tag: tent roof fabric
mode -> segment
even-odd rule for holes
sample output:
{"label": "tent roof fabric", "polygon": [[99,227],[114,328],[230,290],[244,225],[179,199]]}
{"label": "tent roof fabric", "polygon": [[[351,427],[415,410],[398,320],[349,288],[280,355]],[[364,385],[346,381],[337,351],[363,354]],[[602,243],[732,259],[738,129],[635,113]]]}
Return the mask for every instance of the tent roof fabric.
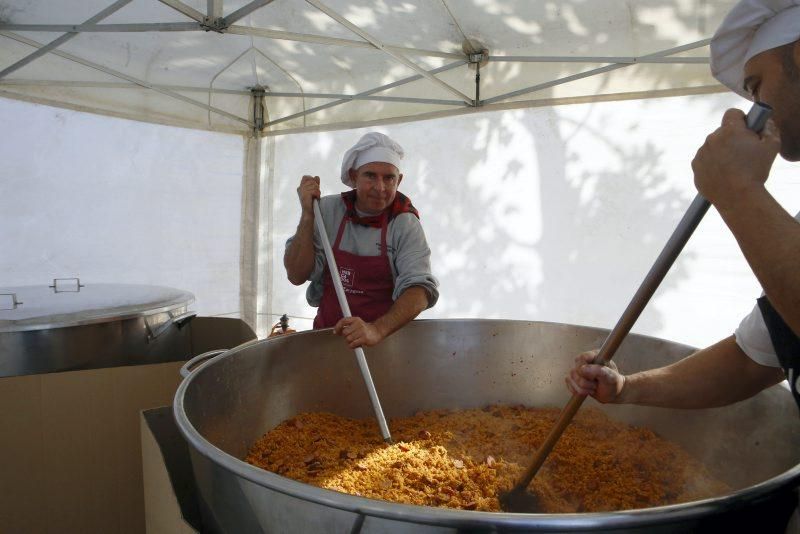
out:
{"label": "tent roof fabric", "polygon": [[0,0],[0,96],[158,123],[244,134],[260,131],[263,135],[358,126],[482,110],[573,102],[724,91],[709,73],[707,41],[735,0],[97,0]]}

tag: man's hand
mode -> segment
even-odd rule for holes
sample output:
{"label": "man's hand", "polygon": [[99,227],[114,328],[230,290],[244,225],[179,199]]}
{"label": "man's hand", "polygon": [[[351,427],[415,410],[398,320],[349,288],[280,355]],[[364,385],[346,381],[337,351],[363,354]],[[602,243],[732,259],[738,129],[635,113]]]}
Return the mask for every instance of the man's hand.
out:
{"label": "man's hand", "polygon": [[708,136],[692,162],[696,189],[717,208],[735,205],[742,195],[746,195],[755,188],[762,188],[768,177],[772,164],[780,149],[780,136],[773,121],[769,120],[760,135],[747,128],[744,113],[737,109],[729,109],[724,114],[721,127]]}
{"label": "man's hand", "polygon": [[591,363],[599,352],[595,350],[580,354],[575,359],[574,365],[565,379],[566,387],[574,394],[585,396],[590,395],[602,403],[611,403],[617,401],[625,383],[625,377],[619,373],[614,363],[609,361],[606,366]]}
{"label": "man's hand", "polygon": [[292,241],[286,248],[284,256],[284,263],[289,281],[295,285],[301,285],[307,281],[313,269],[315,260],[315,252],[313,240],[314,234],[314,223],[313,202],[314,198],[320,198],[320,180],[318,176],[304,175],[297,190],[302,210],[298,226]]}
{"label": "man's hand", "polygon": [[321,195],[320,190],[320,180],[319,176],[304,175],[301,180],[300,184],[297,189],[297,191],[302,210],[306,214],[313,214],[313,199],[319,199]]}
{"label": "man's hand", "polygon": [[348,344],[350,348],[354,349],[360,346],[374,346],[385,338],[373,323],[366,322],[358,317],[347,317],[339,320],[333,329],[333,333],[342,336]]}

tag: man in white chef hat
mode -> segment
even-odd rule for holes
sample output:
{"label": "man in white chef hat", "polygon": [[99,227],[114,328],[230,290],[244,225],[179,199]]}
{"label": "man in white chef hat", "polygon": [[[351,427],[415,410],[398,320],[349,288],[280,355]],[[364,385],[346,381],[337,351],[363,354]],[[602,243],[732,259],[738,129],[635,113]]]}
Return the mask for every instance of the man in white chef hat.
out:
{"label": "man in white chef hat", "polygon": [[[419,313],[435,304],[438,298],[438,282],[431,272],[429,247],[416,210],[409,199],[397,190],[403,178],[400,169],[404,153],[399,144],[384,134],[372,132],[366,134],[344,155],[341,171],[341,181],[352,189],[343,193],[320,198],[320,177],[304,175],[297,190],[302,210],[296,234],[287,241],[284,262],[290,282],[298,286],[310,281],[306,296],[310,305],[318,307],[313,328],[334,328],[333,332],[344,337],[351,348],[374,345],[415,318]],[[315,227],[312,201],[316,198],[320,199],[320,210],[352,315],[344,319],[333,285],[320,238]]]}
{"label": "man in white chef hat", "polygon": [[[592,396],[602,403],[625,403],[676,408],[702,408],[722,406],[742,400],[786,379],[799,407],[798,378],[800,364],[800,222],[785,211],[764,187],[777,153],[788,161],[800,161],[800,0],[741,0],[730,11],[711,41],[711,71],[718,80],[743,97],[771,105],[774,114],[760,135],[746,129],[744,112],[731,108],[724,113],[720,127],[709,135],[692,162],[695,184],[699,192],[714,205],[735,238],[764,291],[750,314],[743,319],[734,334],[670,366],[623,376],[612,362],[605,366],[591,364],[597,350],[579,355],[566,378],[567,388],[575,394]],[[790,494],[781,510],[739,519],[757,521],[757,531],[782,531],[793,504]],[[747,527],[740,523],[737,528],[747,532]],[[797,531],[796,516],[791,527]]]}
{"label": "man in white chef hat", "polygon": [[711,70],[715,77],[741,96],[768,104],[773,108],[773,115],[760,135],[746,129],[744,113],[738,109],[727,109],[718,129],[708,136],[692,163],[697,190],[713,204],[733,234],[765,293],[758,301],[752,313],[743,319],[733,335],[671,366],[625,376],[618,373],[612,363],[607,366],[590,365],[594,352],[579,355],[567,379],[567,385],[575,394],[590,394],[602,402],[630,403],[689,408],[726,405],[746,398],[787,378],[799,406],[797,372],[800,367],[800,250],[800,223],[782,208],[764,186],[777,153],[788,161],[800,161],[800,0],[741,0],[729,13],[711,41]]}

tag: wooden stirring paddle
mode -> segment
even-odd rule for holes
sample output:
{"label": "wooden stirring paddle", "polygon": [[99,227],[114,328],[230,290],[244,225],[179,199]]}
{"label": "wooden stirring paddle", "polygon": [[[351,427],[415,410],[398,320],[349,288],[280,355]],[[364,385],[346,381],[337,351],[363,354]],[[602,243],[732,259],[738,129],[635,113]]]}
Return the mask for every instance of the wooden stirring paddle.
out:
{"label": "wooden stirring paddle", "polygon": [[[614,328],[605,340],[593,362],[593,364],[606,365],[612,358],[676,259],[709,208],[711,203],[698,194],[693,201]],[[585,396],[573,395],[562,411],[556,424],[537,451],[534,459],[517,484],[511,491],[500,496],[500,503],[505,511],[515,513],[535,513],[540,511],[536,497],[527,491],[528,486],[541,467],[586,398]],[[746,121],[747,127],[760,134],[773,110],[766,104],[755,102],[747,114]]]}
{"label": "wooden stirring paddle", "polygon": [[[350,317],[351,313],[335,260],[323,221],[319,206],[319,201],[315,198],[312,202],[316,225],[320,235],[328,266],[339,303],[344,317]],[[354,350],[358,365],[365,383],[371,404],[382,436],[385,442],[392,443],[392,439],[369,368],[364,351],[362,347],[356,347]]]}

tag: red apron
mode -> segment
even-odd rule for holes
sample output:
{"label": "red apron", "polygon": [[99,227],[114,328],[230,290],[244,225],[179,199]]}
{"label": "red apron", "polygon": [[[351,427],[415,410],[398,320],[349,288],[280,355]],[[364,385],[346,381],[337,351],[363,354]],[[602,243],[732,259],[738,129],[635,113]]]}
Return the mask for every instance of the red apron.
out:
{"label": "red apron", "polygon": [[[339,246],[345,226],[350,219],[346,216],[342,218],[332,250],[352,315],[370,323],[386,314],[393,304],[394,281],[387,251],[386,240],[388,215],[385,211],[381,218],[381,239],[379,256],[361,256],[340,250]],[[313,325],[314,329],[333,327],[343,316],[333,284],[329,267],[327,265],[323,275],[323,293]]]}

